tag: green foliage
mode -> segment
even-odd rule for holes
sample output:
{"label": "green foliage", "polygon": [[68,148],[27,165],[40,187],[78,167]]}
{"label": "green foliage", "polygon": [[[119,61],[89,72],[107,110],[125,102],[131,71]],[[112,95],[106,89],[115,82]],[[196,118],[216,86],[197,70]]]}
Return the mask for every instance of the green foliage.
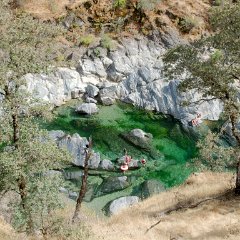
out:
{"label": "green foliage", "polygon": [[240,30],[240,3],[232,5],[227,5],[223,8],[219,8],[215,9],[211,18],[211,22],[213,27],[216,31],[214,35],[204,39],[194,42],[192,45],[178,46],[167,53],[164,58],[166,69],[166,75],[170,78],[175,77],[179,78],[185,72],[184,80],[180,83],[180,90],[187,91],[191,89],[196,89],[204,93],[204,96],[213,96],[220,99],[225,99],[231,93],[230,100],[235,101],[235,91],[232,83],[234,83],[240,74],[240,60],[239,56],[240,48],[240,40],[239,36]]}
{"label": "green foliage", "polygon": [[224,2],[224,0],[212,0],[212,5],[215,6],[221,6]]}
{"label": "green foliage", "polygon": [[62,179],[57,175],[50,173],[37,173],[33,176],[31,180],[29,179],[28,189],[27,190],[29,194],[25,201],[25,205],[27,206],[27,210],[20,205],[16,205],[15,212],[13,218],[13,226],[19,231],[24,231],[29,221],[31,221],[34,229],[42,231],[44,234],[51,233],[52,229],[52,226],[57,224],[57,220],[55,216],[55,211],[58,209],[63,207],[63,203],[59,200],[59,193],[58,189],[63,183]]}
{"label": "green foliage", "polygon": [[197,22],[197,20],[191,17],[186,17],[182,19],[181,19],[178,24],[180,26],[180,30],[185,33],[189,33],[192,29],[198,25]]}
{"label": "green foliage", "polygon": [[105,34],[104,34],[101,40],[101,46],[109,50],[114,50],[116,46],[113,40],[109,35]]}
{"label": "green foliage", "polygon": [[219,166],[226,166],[227,161],[229,165],[234,159],[233,155],[238,156],[239,152],[240,136],[237,130],[236,126],[239,116],[239,108],[237,92],[235,87],[240,78],[240,2],[235,3],[227,3],[223,6],[212,9],[211,22],[212,27],[215,31],[214,34],[206,38],[203,38],[191,44],[182,46],[178,46],[167,53],[164,58],[166,75],[170,78],[183,78],[178,88],[182,91],[196,90],[202,94],[204,100],[209,101],[209,99],[218,99],[222,101],[224,105],[224,113],[226,118],[230,120],[232,133],[238,144],[238,148],[233,148],[224,149],[220,146],[216,135],[209,133],[207,137],[204,141],[199,142],[200,154],[203,160],[209,162],[211,169],[219,168]]}
{"label": "green foliage", "polygon": [[60,183],[55,176],[48,175],[49,169],[57,169],[61,167],[65,161],[69,161],[69,155],[63,149],[59,149],[53,141],[48,136],[47,132],[40,130],[35,118],[38,117],[48,117],[49,105],[43,104],[28,93],[26,83],[23,76],[28,73],[40,73],[44,71],[49,71],[49,65],[54,64],[52,53],[54,52],[55,38],[63,33],[61,29],[48,23],[44,23],[25,14],[14,15],[9,6],[9,1],[1,1],[0,6],[0,27],[1,31],[0,40],[0,88],[3,99],[1,102],[0,115],[0,147],[0,168],[0,173],[1,179],[0,186],[0,190],[14,190],[20,194],[21,200],[16,208],[14,221],[16,228],[22,231],[26,231],[31,234],[40,230],[44,236],[44,231],[49,225],[53,224],[51,215],[60,205],[58,193],[58,189]]}
{"label": "green foliage", "polygon": [[88,35],[82,36],[80,39],[80,43],[86,46],[88,46],[94,42],[95,38],[92,34],[90,34]]}
{"label": "green foliage", "polygon": [[115,8],[122,8],[126,6],[126,0],[114,0],[113,5]]}
{"label": "green foliage", "polygon": [[222,146],[221,141],[219,134],[216,134],[209,131],[205,138],[199,141],[198,140],[197,146],[199,150],[199,158],[194,160],[198,162],[198,164],[201,169],[210,169],[213,171],[221,171],[231,166],[235,166],[237,162],[237,161],[234,148],[230,147],[226,147]]}

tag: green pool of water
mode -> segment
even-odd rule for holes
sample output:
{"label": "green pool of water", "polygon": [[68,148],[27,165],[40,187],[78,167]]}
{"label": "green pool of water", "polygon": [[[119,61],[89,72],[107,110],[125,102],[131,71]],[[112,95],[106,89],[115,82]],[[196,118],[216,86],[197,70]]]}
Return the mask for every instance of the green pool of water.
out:
{"label": "green pool of water", "polygon": [[[95,151],[100,152],[102,159],[106,158],[114,161],[117,158],[123,156],[123,149],[126,148],[128,152],[134,159],[147,158],[147,166],[137,172],[133,170],[133,174],[141,174],[146,179],[159,179],[168,187],[179,184],[185,180],[187,176],[191,173],[192,169],[186,166],[189,159],[193,157],[196,152],[195,143],[192,136],[188,133],[184,131],[180,123],[173,118],[159,114],[138,109],[126,104],[120,103],[110,106],[99,106],[100,109],[99,114],[92,116],[82,116],[75,113],[74,108],[75,103],[70,103],[72,105],[60,107],[55,111],[57,118],[49,124],[43,126],[49,130],[62,130],[71,134],[78,132],[82,136],[87,137],[92,136]],[[127,142],[121,137],[121,133],[126,132],[136,128],[139,128],[148,133],[153,134],[152,149],[151,153],[144,151],[134,146]]]}

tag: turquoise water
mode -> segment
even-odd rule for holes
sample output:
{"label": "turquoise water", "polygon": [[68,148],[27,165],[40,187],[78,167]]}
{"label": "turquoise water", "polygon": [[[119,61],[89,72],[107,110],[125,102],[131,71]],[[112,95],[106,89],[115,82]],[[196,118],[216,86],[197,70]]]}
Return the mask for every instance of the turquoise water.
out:
{"label": "turquoise water", "polygon": [[[72,105],[60,107],[55,111],[56,119],[43,127],[49,130],[62,130],[72,134],[76,132],[85,137],[92,136],[94,149],[101,153],[101,157],[109,159],[113,161],[117,158],[123,156],[123,149],[126,148],[128,152],[134,159],[145,158],[148,160],[145,168],[135,171],[129,172],[126,174],[134,174],[145,179],[159,179],[168,187],[182,183],[193,170],[185,164],[196,154],[195,142],[192,136],[185,132],[179,122],[170,117],[155,113],[141,110],[129,105],[121,103],[110,106],[99,106],[100,109],[99,114],[92,116],[80,116],[74,112],[74,105],[77,103],[72,103]],[[136,128],[139,128],[148,133],[152,133],[153,137],[151,151],[147,152],[136,147],[127,142],[121,137],[121,133],[126,132]]]}

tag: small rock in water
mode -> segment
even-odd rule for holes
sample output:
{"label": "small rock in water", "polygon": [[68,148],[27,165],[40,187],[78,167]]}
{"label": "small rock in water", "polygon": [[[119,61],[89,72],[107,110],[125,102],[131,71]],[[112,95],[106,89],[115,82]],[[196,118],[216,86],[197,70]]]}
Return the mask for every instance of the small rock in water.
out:
{"label": "small rock in water", "polygon": [[109,177],[103,181],[103,182],[100,187],[100,192],[104,193],[105,194],[117,191],[122,190],[130,186],[131,184],[128,180],[127,176],[123,176],[119,177]]}
{"label": "small rock in water", "polygon": [[96,104],[94,103],[85,103],[81,104],[81,105],[77,107],[75,111],[81,114],[90,115],[98,113],[99,110]]}
{"label": "small rock in water", "polygon": [[115,100],[110,97],[101,97],[101,101],[103,105],[108,106],[113,105],[115,102]]}
{"label": "small rock in water", "polygon": [[134,129],[127,133],[124,133],[122,134],[123,138],[130,142],[136,146],[146,150],[151,148],[151,146],[152,134],[148,133],[145,133],[143,130],[139,129]]}
{"label": "small rock in water", "polygon": [[114,170],[114,166],[112,162],[109,160],[105,159],[103,160],[102,160],[99,166],[100,169],[107,170]]}

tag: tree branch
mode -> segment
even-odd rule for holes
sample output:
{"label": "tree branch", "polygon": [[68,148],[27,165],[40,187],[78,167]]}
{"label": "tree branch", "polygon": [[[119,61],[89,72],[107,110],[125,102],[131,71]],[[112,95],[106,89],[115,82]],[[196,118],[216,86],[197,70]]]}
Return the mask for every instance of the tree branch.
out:
{"label": "tree branch", "polygon": [[[197,207],[203,203],[205,202],[214,200],[219,199],[226,195],[226,194],[232,192],[230,191],[223,193],[222,195],[209,198],[204,199],[196,203],[188,205],[180,205],[179,203],[177,204],[173,207],[163,211],[158,214],[158,215],[165,216],[163,215],[168,215],[173,212],[176,211],[178,211],[184,209],[192,209]],[[149,227],[145,232],[146,235],[149,231],[163,221],[161,219],[154,224]]]}
{"label": "tree branch", "polygon": [[189,103],[189,105],[202,103],[203,102],[209,102],[210,101],[220,99],[216,97],[211,97],[213,98],[202,98],[196,101],[192,102]]}

